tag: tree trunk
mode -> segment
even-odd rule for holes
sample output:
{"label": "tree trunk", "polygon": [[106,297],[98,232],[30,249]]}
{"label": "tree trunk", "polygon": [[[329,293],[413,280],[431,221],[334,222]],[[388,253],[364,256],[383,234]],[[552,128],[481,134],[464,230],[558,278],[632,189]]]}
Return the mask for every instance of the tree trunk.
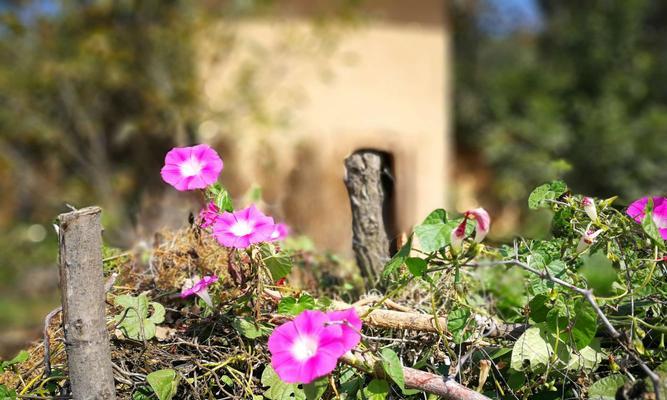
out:
{"label": "tree trunk", "polygon": [[73,399],[78,400],[115,400],[115,391],[108,334],[105,317],[105,295],[102,256],[102,245],[100,217],[101,211],[100,207],[90,207],[59,215],[59,246],[60,258],[59,262],[62,297],[63,323],[70,381]]}
{"label": "tree trunk", "polygon": [[357,262],[368,285],[372,287],[377,285],[384,266],[391,256],[392,241],[393,197],[393,183],[391,171],[391,161],[389,155],[378,151],[370,150],[359,150],[345,159],[346,174],[344,180],[349,194],[352,213],[353,243],[353,248]]}

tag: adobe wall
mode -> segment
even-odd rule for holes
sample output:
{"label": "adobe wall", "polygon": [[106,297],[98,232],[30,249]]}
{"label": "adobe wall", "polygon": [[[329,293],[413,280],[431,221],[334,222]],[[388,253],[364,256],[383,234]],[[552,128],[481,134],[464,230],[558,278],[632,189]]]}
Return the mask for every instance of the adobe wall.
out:
{"label": "adobe wall", "polygon": [[[255,182],[264,188],[268,211],[286,219],[298,232],[311,236],[318,246],[350,254],[351,248],[351,227],[349,203],[343,181],[343,158],[359,148],[375,148],[392,153],[395,161],[397,224],[401,231],[406,231],[434,208],[445,206],[450,159],[450,47],[449,32],[445,24],[444,2],[430,0],[422,2],[381,1],[373,2],[378,19],[370,19],[352,28],[334,32],[336,43],[335,50],[314,48],[329,53],[315,61],[285,44],[287,40],[300,46],[319,46],[311,40],[315,28],[307,17],[297,15],[284,19],[246,20],[233,27],[236,37],[249,45],[237,47],[222,60],[208,56],[202,66],[203,86],[212,117],[199,128],[200,140],[210,142],[226,134],[235,139],[223,141],[222,154],[227,164],[222,178],[234,191],[243,191]],[[259,58],[255,78],[264,90],[259,101],[270,115],[285,115],[286,123],[263,124],[250,114],[230,121],[216,118],[215,110],[228,110],[238,92],[237,78]],[[215,43],[206,43],[204,52],[214,52]],[[406,3],[421,6],[405,11]]]}

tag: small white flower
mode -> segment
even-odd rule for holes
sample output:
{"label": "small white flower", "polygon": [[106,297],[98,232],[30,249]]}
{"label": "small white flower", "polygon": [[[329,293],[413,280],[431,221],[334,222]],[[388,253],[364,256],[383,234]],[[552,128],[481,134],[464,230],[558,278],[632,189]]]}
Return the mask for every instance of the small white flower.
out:
{"label": "small white flower", "polygon": [[577,246],[576,253],[580,253],[584,251],[593,244],[596,238],[602,231],[601,229],[596,231],[588,230],[582,235],[580,240]]}

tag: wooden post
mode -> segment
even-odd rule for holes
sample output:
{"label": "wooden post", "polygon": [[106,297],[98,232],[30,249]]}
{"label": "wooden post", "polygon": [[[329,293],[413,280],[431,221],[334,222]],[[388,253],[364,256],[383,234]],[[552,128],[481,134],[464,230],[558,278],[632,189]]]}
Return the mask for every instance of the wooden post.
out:
{"label": "wooden post", "polygon": [[393,186],[390,157],[385,153],[373,150],[359,150],[345,159],[345,165],[346,171],[344,180],[349,194],[352,213],[353,243],[353,248],[357,262],[365,279],[370,286],[377,286],[382,269],[391,256],[392,236],[391,232],[392,226],[393,212],[392,208]]}
{"label": "wooden post", "polygon": [[102,245],[100,217],[102,210],[98,207],[90,207],[59,215],[59,255],[60,283],[62,295],[63,324],[71,389],[74,400],[115,400],[115,390],[108,334],[105,317],[105,297],[102,256]]}

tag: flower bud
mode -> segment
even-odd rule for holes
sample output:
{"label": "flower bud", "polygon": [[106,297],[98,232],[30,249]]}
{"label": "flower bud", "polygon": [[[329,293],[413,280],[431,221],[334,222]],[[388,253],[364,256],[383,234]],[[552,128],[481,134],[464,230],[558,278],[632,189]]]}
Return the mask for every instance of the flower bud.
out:
{"label": "flower bud", "polygon": [[582,205],[584,209],[584,210],[588,216],[592,221],[597,221],[598,218],[595,203],[593,198],[589,197],[584,197],[582,200]]}
{"label": "flower bud", "polygon": [[464,219],[459,225],[456,229],[452,230],[450,240],[452,253],[456,254],[461,251],[463,241],[465,237],[465,233],[467,222],[467,218]]}
{"label": "flower bud", "polygon": [[490,229],[490,217],[488,213],[485,209],[481,208],[477,208],[466,212],[465,215],[468,218],[474,219],[476,222],[476,234],[474,240],[479,243],[485,238],[488,233]]}

